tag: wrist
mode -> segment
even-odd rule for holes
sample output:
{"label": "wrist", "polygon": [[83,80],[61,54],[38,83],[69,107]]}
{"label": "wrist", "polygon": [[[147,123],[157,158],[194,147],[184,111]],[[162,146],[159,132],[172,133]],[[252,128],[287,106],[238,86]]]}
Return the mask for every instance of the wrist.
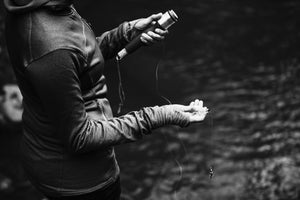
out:
{"label": "wrist", "polygon": [[166,124],[175,125],[177,125],[181,127],[186,127],[190,124],[190,120],[189,116],[185,115],[182,111],[179,110],[175,107],[171,105],[164,105],[166,106],[162,106],[162,107],[164,114],[166,122]]}

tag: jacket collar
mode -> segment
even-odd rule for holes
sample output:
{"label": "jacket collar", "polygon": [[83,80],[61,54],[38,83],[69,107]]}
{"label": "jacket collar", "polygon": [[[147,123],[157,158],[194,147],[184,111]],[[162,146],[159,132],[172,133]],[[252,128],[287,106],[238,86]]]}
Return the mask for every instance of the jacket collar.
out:
{"label": "jacket collar", "polygon": [[8,12],[13,13],[22,13],[31,11],[37,8],[47,4],[54,5],[63,5],[72,4],[73,0],[4,0],[4,4]]}

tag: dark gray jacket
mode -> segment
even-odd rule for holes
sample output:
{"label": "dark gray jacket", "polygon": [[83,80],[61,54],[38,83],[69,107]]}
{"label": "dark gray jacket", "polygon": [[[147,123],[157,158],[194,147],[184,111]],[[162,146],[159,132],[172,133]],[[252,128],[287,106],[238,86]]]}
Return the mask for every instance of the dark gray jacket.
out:
{"label": "dark gray jacket", "polygon": [[24,111],[23,115],[24,133],[22,145],[24,167],[31,180],[41,191],[50,196],[60,196],[77,195],[90,192],[106,186],[114,181],[120,172],[115,157],[113,146],[119,144],[134,141],[141,138],[152,130],[164,125],[173,124],[184,126],[188,125],[188,120],[179,112],[174,111],[167,106],[144,108],[140,111],[132,112],[120,117],[113,117],[109,103],[106,97],[107,89],[103,73],[104,61],[115,56],[118,51],[125,46],[132,37],[133,32],[130,22],[125,22],[115,29],[96,37],[90,27],[80,16],[72,6],[57,7],[45,5],[29,12],[16,13],[8,13],[6,28],[7,44],[11,60],[24,100]]}

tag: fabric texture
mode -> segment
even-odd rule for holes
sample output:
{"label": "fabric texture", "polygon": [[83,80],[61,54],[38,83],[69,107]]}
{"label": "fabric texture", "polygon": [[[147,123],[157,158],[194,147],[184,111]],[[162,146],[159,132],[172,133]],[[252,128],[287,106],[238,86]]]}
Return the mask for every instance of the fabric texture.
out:
{"label": "fabric texture", "polygon": [[120,178],[118,178],[117,181],[106,188],[100,189],[96,191],[86,194],[73,196],[61,197],[48,197],[49,200],[101,200],[99,199],[108,200],[120,200],[121,191]]}
{"label": "fabric texture", "polygon": [[42,6],[60,6],[71,5],[73,2],[73,0],[4,0],[4,5],[8,12],[18,14],[32,11]]}
{"label": "fabric texture", "polygon": [[4,0],[4,4],[6,8],[9,12],[18,13],[23,12],[27,12],[37,8],[47,3],[52,0]]}

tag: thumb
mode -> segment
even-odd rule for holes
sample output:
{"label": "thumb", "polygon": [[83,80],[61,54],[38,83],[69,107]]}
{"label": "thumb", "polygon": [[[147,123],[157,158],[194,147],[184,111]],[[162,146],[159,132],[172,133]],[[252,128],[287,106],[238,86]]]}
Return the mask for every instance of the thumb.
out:
{"label": "thumb", "polygon": [[184,106],[183,109],[184,112],[208,112],[208,108],[206,107],[191,105],[187,105],[189,106]]}
{"label": "thumb", "polygon": [[160,19],[162,17],[162,13],[156,13],[158,14],[153,14],[147,18],[146,19],[146,23],[148,24],[152,22],[152,21],[156,21]]}
{"label": "thumb", "polygon": [[158,20],[162,17],[162,13],[158,13],[156,14],[152,14],[149,18],[153,21],[154,20]]}
{"label": "thumb", "polygon": [[194,107],[195,106],[189,105],[185,106],[184,105],[182,111],[187,112],[193,112],[195,110]]}

